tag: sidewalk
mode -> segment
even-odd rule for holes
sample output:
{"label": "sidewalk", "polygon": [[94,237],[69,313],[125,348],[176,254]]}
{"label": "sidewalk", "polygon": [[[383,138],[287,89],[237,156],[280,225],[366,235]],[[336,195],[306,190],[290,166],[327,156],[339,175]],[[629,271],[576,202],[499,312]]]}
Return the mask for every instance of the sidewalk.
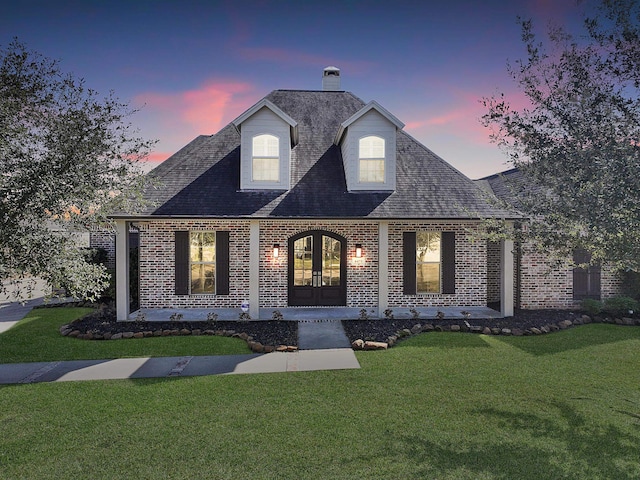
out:
{"label": "sidewalk", "polygon": [[0,384],[26,384],[30,383],[119,379],[178,377],[227,374],[246,374],[348,369],[358,369],[360,366],[351,348],[338,349],[306,350],[294,352],[276,352],[264,354],[138,358],[103,360],[87,360],[9,364],[0,364]]}
{"label": "sidewalk", "polygon": [[[276,352],[265,354],[136,358],[23,363],[15,364],[0,364],[0,384],[18,384],[46,382],[175,377],[182,377],[206,375],[268,373],[325,370],[354,369],[360,368],[340,321],[336,320],[314,321],[305,320],[298,322],[300,351],[294,352]],[[0,304],[0,333],[7,330],[25,316],[34,306],[42,304],[42,298],[28,301],[23,305],[17,302]]]}

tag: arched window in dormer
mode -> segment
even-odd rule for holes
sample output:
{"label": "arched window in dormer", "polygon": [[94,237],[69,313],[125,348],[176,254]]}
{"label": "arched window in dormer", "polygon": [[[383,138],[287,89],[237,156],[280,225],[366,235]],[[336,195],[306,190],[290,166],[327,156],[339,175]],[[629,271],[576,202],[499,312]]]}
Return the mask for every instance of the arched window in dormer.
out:
{"label": "arched window in dormer", "polygon": [[367,136],[359,139],[359,182],[364,183],[385,183],[385,140],[377,136]]}
{"label": "arched window in dormer", "polygon": [[279,138],[273,135],[266,134],[262,134],[253,137],[252,142],[252,181],[257,182],[280,182],[280,163]]}

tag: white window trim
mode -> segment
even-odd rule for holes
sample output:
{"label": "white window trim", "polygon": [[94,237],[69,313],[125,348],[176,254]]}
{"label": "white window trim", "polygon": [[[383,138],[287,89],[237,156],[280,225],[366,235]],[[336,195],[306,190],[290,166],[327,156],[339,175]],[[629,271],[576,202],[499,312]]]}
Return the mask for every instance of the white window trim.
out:
{"label": "white window trim", "polygon": [[[387,141],[383,136],[375,134],[368,134],[359,138],[358,139],[358,144],[357,148],[358,152],[357,164],[358,168],[358,183],[366,185],[382,185],[386,184],[388,166],[387,157]],[[378,162],[382,161],[383,169],[382,179],[374,181],[366,180],[362,180],[362,161]],[[361,149],[362,145],[361,144],[362,140],[373,138],[380,140],[382,142],[383,152],[383,157],[363,157]]]}
{"label": "white window trim", "polygon": [[[268,132],[263,133],[259,133],[251,137],[251,181],[254,183],[272,183],[276,184],[280,183],[281,178],[281,146],[280,148],[281,140],[278,136]],[[255,179],[255,160],[277,160],[277,167],[276,171],[277,175],[277,179]],[[277,142],[277,155],[273,156],[267,155],[255,155],[255,140],[259,137],[267,137],[274,138]]]}

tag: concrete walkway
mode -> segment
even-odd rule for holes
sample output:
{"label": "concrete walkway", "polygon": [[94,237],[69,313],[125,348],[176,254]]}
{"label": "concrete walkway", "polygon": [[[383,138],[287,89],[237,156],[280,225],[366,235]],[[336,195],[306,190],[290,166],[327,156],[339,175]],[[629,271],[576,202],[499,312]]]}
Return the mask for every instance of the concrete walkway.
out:
{"label": "concrete walkway", "polygon": [[[361,368],[357,360],[339,320],[312,321],[306,320],[299,322],[299,352],[276,352],[264,354],[138,358],[21,363],[17,364],[0,364],[0,384],[23,384],[27,383],[146,378],[181,377],[208,375],[265,373],[352,369]],[[42,304],[42,299],[35,299],[23,305],[17,302],[0,304],[0,334],[23,318],[34,306]]]}
{"label": "concrete walkway", "polygon": [[360,366],[352,349],[341,349],[309,350],[282,353],[212,356],[160,357],[152,358],[135,358],[104,360],[87,360],[9,364],[0,364],[0,384],[27,384],[32,383],[118,379],[167,378],[227,374],[246,374],[351,369],[358,369]]}

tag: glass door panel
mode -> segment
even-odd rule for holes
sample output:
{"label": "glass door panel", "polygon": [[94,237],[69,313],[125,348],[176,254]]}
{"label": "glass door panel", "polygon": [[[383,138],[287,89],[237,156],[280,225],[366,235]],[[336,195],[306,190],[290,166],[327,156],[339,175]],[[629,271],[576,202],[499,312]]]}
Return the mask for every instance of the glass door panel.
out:
{"label": "glass door panel", "polygon": [[312,286],[313,270],[313,236],[306,236],[295,241],[293,250],[294,254],[294,267],[293,284],[296,286]]}

